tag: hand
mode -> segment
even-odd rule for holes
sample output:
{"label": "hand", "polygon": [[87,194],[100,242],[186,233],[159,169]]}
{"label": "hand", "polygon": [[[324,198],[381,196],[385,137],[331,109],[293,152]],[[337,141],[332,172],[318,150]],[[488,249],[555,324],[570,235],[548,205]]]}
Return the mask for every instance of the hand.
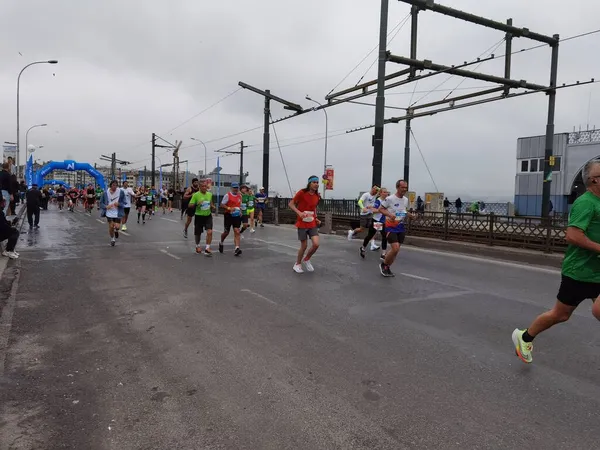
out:
{"label": "hand", "polygon": [[317,218],[316,220],[317,226],[320,226],[321,225],[321,221]]}
{"label": "hand", "polygon": [[369,209],[367,208],[362,208],[362,212],[365,213],[369,211]]}

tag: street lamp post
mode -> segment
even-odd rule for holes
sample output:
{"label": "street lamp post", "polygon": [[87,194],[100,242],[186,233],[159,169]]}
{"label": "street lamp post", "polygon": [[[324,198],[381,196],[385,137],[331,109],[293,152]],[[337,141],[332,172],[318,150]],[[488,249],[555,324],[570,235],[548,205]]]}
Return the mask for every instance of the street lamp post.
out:
{"label": "street lamp post", "polygon": [[[328,117],[326,109],[324,108],[322,104],[315,100],[314,100],[307,95],[306,100],[310,101],[315,103],[321,107],[325,115],[325,135],[324,158],[324,163],[323,174],[325,174],[327,170],[327,160],[328,138]],[[328,185],[324,184],[323,189],[323,198],[325,198],[327,186]]]}
{"label": "street lamp post", "polygon": [[203,145],[205,151],[204,166],[204,175],[206,178],[207,172],[207,148],[203,141],[202,141],[199,139],[193,137],[190,139],[199,142]]}
{"label": "street lamp post", "polygon": [[26,152],[25,157],[26,155],[25,164],[27,164],[28,158],[28,135],[30,131],[34,128],[39,127],[44,127],[48,125],[46,124],[37,124],[39,125],[35,125],[29,128],[26,133]]}
{"label": "street lamp post", "polygon": [[48,60],[46,61],[39,61],[33,62],[23,67],[18,76],[17,83],[17,159],[16,163],[17,167],[17,175],[19,179],[22,175],[20,168],[20,103],[19,99],[20,91],[20,78],[23,72],[29,67],[33,65],[40,64],[57,64],[59,60]]}

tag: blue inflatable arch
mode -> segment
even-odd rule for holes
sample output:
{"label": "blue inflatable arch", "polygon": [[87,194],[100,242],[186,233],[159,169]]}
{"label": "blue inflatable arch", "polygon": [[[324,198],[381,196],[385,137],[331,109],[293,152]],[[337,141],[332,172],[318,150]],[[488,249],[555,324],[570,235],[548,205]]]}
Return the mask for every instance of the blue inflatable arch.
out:
{"label": "blue inflatable arch", "polygon": [[97,184],[104,190],[106,189],[105,183],[103,175],[88,163],[81,163],[71,160],[67,160],[63,161],[52,161],[48,163],[36,172],[35,181],[41,187],[44,183],[44,177],[52,172],[52,171],[57,170],[76,171],[81,170],[85,171],[93,177],[95,178]]}
{"label": "blue inflatable arch", "polygon": [[45,185],[47,184],[52,186],[59,185],[65,187],[66,189],[70,189],[70,185],[67,183],[61,180],[43,180],[42,182],[44,186]]}

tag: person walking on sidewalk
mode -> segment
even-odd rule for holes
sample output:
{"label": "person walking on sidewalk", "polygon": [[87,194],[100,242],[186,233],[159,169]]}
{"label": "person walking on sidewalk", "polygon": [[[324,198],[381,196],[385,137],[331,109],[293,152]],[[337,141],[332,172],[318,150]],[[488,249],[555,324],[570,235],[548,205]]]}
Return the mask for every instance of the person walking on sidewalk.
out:
{"label": "person walking on sidewalk", "polygon": [[[301,244],[298,253],[296,262],[292,269],[297,273],[303,273],[305,268],[307,272],[313,272],[314,268],[310,260],[319,248],[319,237],[318,228],[320,221],[317,217],[317,207],[321,198],[318,192],[319,186],[319,178],[316,176],[310,176],[306,188],[299,190],[289,204],[290,209],[296,213],[297,217],[296,226],[298,233],[298,238]],[[307,241],[310,237],[312,244],[311,248],[305,256],[304,255],[307,249]]]}
{"label": "person walking on sidewalk", "polygon": [[3,163],[0,170],[0,192],[2,195],[2,199],[5,201],[3,209],[4,216],[8,215],[8,210],[10,203],[13,199],[12,185],[11,180],[11,176],[9,170],[10,168],[9,163]]}
{"label": "person walking on sidewalk", "polygon": [[536,336],[555,325],[569,320],[574,311],[585,299],[593,299],[592,313],[595,318],[600,320],[600,160],[592,160],[586,164],[582,172],[582,178],[588,190],[572,204],[566,234],[566,240],[569,245],[566,251],[561,270],[561,282],[557,296],[557,301],[552,309],[538,316],[526,330],[515,329],[511,335],[517,356],[525,363],[532,363],[533,340]]}
{"label": "person walking on sidewalk", "polygon": [[4,211],[6,204],[4,197],[0,197],[0,242],[7,240],[7,243],[2,255],[16,260],[19,256],[15,249],[19,236],[19,231],[14,226],[18,223],[18,218],[14,218],[10,223],[6,218]]}
{"label": "person walking on sidewalk", "polygon": [[119,230],[121,221],[124,215],[125,195],[124,191],[118,188],[118,183],[116,180],[112,180],[109,188],[103,195],[100,202],[101,216],[107,218],[109,230],[109,235],[111,239],[111,246],[115,247],[116,241],[119,237]]}
{"label": "person walking on sidewalk", "polygon": [[26,199],[27,217],[30,229],[34,228],[39,228],[40,211],[43,201],[42,194],[39,190],[37,184],[33,184],[31,189],[27,191],[26,195]]}

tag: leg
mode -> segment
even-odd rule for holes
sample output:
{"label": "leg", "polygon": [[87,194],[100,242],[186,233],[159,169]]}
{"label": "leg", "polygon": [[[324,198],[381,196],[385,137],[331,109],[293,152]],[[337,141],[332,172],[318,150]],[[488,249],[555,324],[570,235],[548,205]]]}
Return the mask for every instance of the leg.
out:
{"label": "leg", "polygon": [[307,248],[307,240],[305,236],[305,239],[301,241],[300,247],[298,251],[296,264],[297,263],[299,266],[301,263]]}
{"label": "leg", "polygon": [[363,241],[363,243],[362,247],[365,248],[371,240],[372,240],[376,233],[376,229],[371,226],[368,230],[368,234],[367,235]]}
{"label": "leg", "polygon": [[36,207],[34,211],[34,216],[35,218],[34,225],[37,226],[39,225],[40,215],[40,208],[38,207]]}
{"label": "leg", "polygon": [[557,300],[552,310],[546,312],[538,316],[533,322],[527,330],[527,332],[532,338],[555,325],[567,321],[578,306],[567,305]]}
{"label": "leg", "polygon": [[109,236],[112,238],[110,239],[114,238],[114,230],[112,221],[109,220],[108,222],[109,232]]}
{"label": "leg", "polygon": [[28,207],[27,210],[27,219],[30,227],[33,227],[33,216],[34,212],[32,207]]}
{"label": "leg", "polygon": [[190,224],[191,224],[192,218],[191,216],[187,215],[186,221],[184,229],[187,232],[188,229]]}
{"label": "leg", "polygon": [[384,230],[382,228],[381,233],[381,248],[384,253],[387,249],[387,238]]}
{"label": "leg", "polygon": [[234,244],[236,248],[240,248],[241,234],[240,228],[234,228]]}
{"label": "leg", "polygon": [[599,297],[595,299],[593,305],[592,309],[592,313],[596,319],[600,321],[600,295]]}
{"label": "leg", "polygon": [[[315,254],[319,247],[319,236],[317,235],[313,235],[315,236],[311,236],[311,239],[312,245],[305,258],[304,259],[305,261],[309,261],[311,257]],[[306,242],[305,240],[305,244],[306,246]]]}
{"label": "leg", "polygon": [[7,240],[7,242],[5,250],[8,252],[13,252],[15,249],[19,236],[19,231],[15,229],[13,229]]}
{"label": "leg", "polygon": [[208,247],[210,246],[212,242],[213,230],[211,229],[207,229],[206,242],[206,246]]}
{"label": "leg", "polygon": [[223,243],[225,239],[226,239],[229,234],[229,229],[226,228],[224,232],[221,234],[221,238],[220,242]]}
{"label": "leg", "polygon": [[391,266],[394,262],[398,253],[400,248],[400,244],[398,242],[394,242],[392,243],[391,244],[391,249],[386,253],[386,257],[384,262],[387,266]]}

